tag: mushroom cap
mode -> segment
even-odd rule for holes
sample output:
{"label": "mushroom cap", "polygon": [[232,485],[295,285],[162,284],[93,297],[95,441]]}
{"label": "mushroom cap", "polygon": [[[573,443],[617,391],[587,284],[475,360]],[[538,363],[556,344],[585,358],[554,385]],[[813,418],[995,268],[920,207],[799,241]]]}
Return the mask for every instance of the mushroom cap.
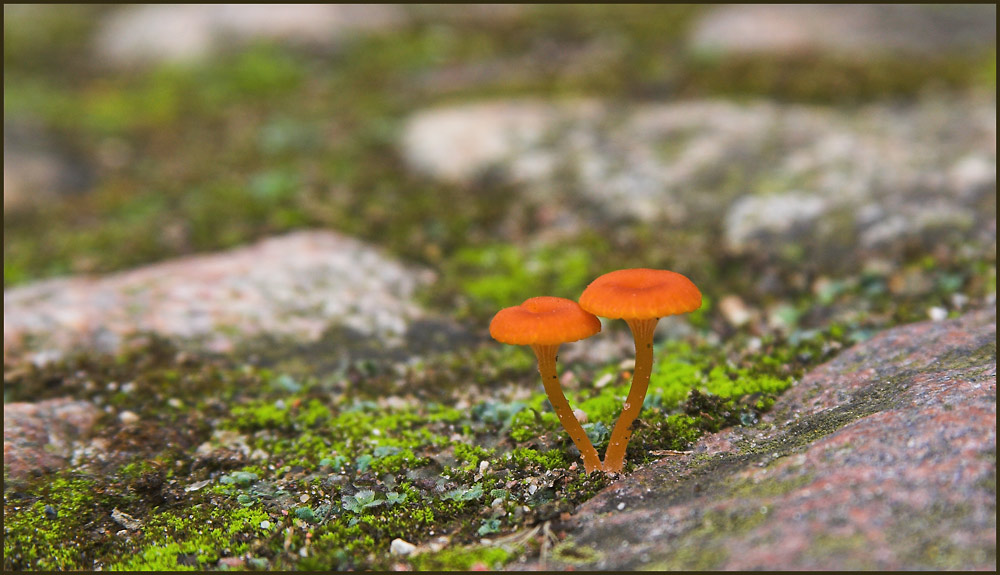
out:
{"label": "mushroom cap", "polygon": [[577,302],[564,298],[544,296],[526,299],[521,305],[502,309],[495,315],[490,324],[490,335],[500,342],[517,345],[551,345],[575,341],[592,336],[601,330],[600,320],[594,315],[583,310]]}
{"label": "mushroom cap", "polygon": [[603,317],[618,319],[649,319],[690,312],[700,308],[702,301],[701,291],[686,277],[673,271],[637,268],[613,271],[598,277],[583,292],[579,300],[581,307],[587,311]]}

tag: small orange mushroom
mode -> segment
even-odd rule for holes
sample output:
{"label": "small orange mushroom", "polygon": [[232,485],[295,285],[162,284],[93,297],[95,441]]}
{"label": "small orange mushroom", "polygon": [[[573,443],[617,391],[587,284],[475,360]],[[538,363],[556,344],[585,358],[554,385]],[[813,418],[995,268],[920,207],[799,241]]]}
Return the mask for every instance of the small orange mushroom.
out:
{"label": "small orange mushroom", "polygon": [[693,311],[701,307],[702,299],[700,291],[686,276],[670,271],[639,268],[614,271],[599,277],[585,289],[579,300],[580,305],[584,310],[602,317],[624,319],[628,324],[635,340],[636,358],[631,386],[621,414],[612,432],[603,467],[606,472],[619,472],[623,469],[627,444],[632,432],[631,426],[639,414],[647,391],[653,362],[653,333],[660,317]]}
{"label": "small orange mushroom", "polygon": [[524,301],[521,305],[503,309],[496,314],[490,323],[490,333],[493,338],[503,343],[531,346],[537,358],[540,373],[545,391],[559,420],[582,455],[586,473],[602,469],[599,456],[572,410],[560,387],[556,366],[558,348],[563,343],[572,342],[592,336],[601,330],[600,319],[585,311],[573,300],[555,297],[535,297]]}

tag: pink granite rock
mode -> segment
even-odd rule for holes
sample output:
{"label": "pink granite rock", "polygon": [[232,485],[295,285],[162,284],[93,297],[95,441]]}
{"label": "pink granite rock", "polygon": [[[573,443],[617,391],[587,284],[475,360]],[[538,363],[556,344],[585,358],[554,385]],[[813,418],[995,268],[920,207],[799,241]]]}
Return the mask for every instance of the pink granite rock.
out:
{"label": "pink granite rock", "polygon": [[9,403],[4,405],[4,460],[5,474],[12,478],[20,478],[55,470],[65,465],[75,442],[85,439],[101,414],[100,410],[91,403],[67,398],[60,398],[34,403]]}
{"label": "pink granite rock", "polygon": [[602,569],[845,570],[996,569],[996,311],[994,307],[952,320],[914,324],[888,330],[814,370],[784,395],[759,427],[725,430],[700,440],[691,455],[666,459],[632,473],[583,505],[572,521],[571,544],[596,550],[596,559],[574,561],[571,554],[558,554],[543,567]]}
{"label": "pink granite rock", "polygon": [[56,279],[4,290],[4,360],[26,356],[38,361],[75,351],[117,351],[128,336],[146,331],[181,340],[194,340],[212,351],[227,351],[244,338],[265,334],[314,341],[331,325],[340,325],[367,336],[380,336],[388,344],[406,334],[408,322],[424,314],[411,299],[417,288],[433,280],[431,271],[409,268],[385,256],[381,251],[351,238],[327,231],[303,231],[269,239],[225,252],[181,258],[107,276]]}

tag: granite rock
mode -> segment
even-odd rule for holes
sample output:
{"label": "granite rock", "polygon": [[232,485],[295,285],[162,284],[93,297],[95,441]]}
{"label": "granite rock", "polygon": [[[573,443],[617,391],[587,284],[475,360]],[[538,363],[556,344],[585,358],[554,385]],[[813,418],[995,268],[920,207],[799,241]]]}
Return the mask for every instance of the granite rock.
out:
{"label": "granite rock", "polygon": [[816,368],[778,399],[776,406],[757,427],[728,429],[700,439],[690,455],[668,458],[636,470],[582,505],[571,521],[568,540],[552,551],[546,564],[527,564],[521,568],[741,570],[827,570],[996,569],[996,307],[969,313],[957,319],[911,324],[887,330]]}
{"label": "granite rock", "polygon": [[4,361],[26,354],[37,363],[74,351],[116,352],[130,335],[146,332],[193,342],[213,351],[228,351],[241,341],[260,335],[284,336],[302,342],[316,341],[328,327],[342,327],[362,336],[382,338],[384,345],[402,344],[410,322],[426,316],[413,299],[416,289],[434,280],[431,271],[406,267],[362,242],[328,231],[303,231],[268,239],[226,252],[186,257],[100,277],[73,277],[50,280],[4,290]]}
{"label": "granite rock", "polygon": [[233,44],[244,44],[257,40],[281,40],[300,44],[329,45],[344,41],[344,37],[394,28],[401,23],[403,15],[398,5],[339,4],[329,5],[299,4],[282,5],[256,4],[237,5],[229,4],[181,5],[162,4],[127,7],[111,15],[101,26],[96,39],[96,53],[101,60],[117,66],[130,66],[159,62],[180,62],[204,59]]}
{"label": "granite rock", "polygon": [[4,459],[5,475],[15,479],[24,478],[56,470],[66,465],[75,445],[89,434],[101,414],[100,410],[90,402],[64,398],[57,398],[34,403],[18,402],[4,404]]}
{"label": "granite rock", "polygon": [[464,22],[517,18],[523,11],[519,6],[478,4],[458,6],[431,5],[409,6],[397,4],[165,4],[129,6],[114,13],[100,25],[95,41],[95,51],[101,61],[119,67],[140,66],[164,62],[196,62],[223,52],[259,41],[271,41],[329,49],[361,36],[392,32],[414,21],[427,20],[460,25]]}
{"label": "granite rock", "polygon": [[850,110],[758,101],[741,103],[716,99],[644,104],[624,111],[600,101],[503,100],[421,111],[407,121],[399,147],[413,170],[466,186],[487,175],[504,177],[538,200],[576,210],[580,218],[614,223],[631,220],[654,222],[699,234],[707,229],[720,231],[723,247],[734,254],[781,255],[790,246],[806,251],[805,256],[837,263],[846,251],[882,251],[889,254],[895,246],[909,242],[968,243],[984,253],[995,249],[996,134],[995,94],[961,97],[928,97],[910,104],[876,103]]}
{"label": "granite rock", "polygon": [[841,5],[731,5],[715,7],[695,24],[689,42],[692,51],[731,54],[763,53],[774,54],[829,53],[854,55],[863,57],[887,52],[911,55],[928,55],[943,51],[988,47],[996,39],[996,7],[985,5],[954,6],[863,4]]}

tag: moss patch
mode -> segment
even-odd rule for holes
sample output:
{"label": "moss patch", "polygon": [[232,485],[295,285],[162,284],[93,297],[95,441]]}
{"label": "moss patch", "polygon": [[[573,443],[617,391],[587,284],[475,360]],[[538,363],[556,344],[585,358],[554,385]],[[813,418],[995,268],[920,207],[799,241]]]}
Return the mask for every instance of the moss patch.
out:
{"label": "moss patch", "polygon": [[[71,488],[71,492],[100,493],[106,500],[98,510],[108,528],[102,533],[89,532],[85,552],[69,546],[49,559],[25,546],[34,539],[41,502],[28,507],[17,503],[43,479],[7,485],[9,565],[33,569],[58,559],[60,566],[135,569],[196,569],[217,567],[223,559],[251,561],[273,568],[385,568],[410,559],[386,555],[390,543],[396,536],[424,547],[444,536],[448,543],[440,552],[414,556],[412,566],[498,564],[534,550],[501,551],[475,544],[484,536],[502,538],[549,521],[558,526],[578,505],[607,485],[607,477],[582,473],[575,449],[548,406],[533,363],[512,361],[502,371],[531,387],[530,398],[505,401],[504,390],[463,410],[418,398],[423,390],[460,376],[444,367],[458,361],[488,381],[498,376],[495,360],[508,354],[493,347],[430,356],[416,368],[401,370],[388,358],[322,377],[289,374],[220,357],[194,356],[155,339],[116,358],[83,356],[21,373],[7,382],[19,393],[76,394],[96,403],[139,414],[140,423],[126,426],[109,415],[98,434],[110,441],[112,459],[85,461],[82,469],[110,470],[110,479]],[[658,399],[644,411],[630,458],[641,463],[653,450],[683,448],[707,430],[739,423],[739,413],[763,411],[781,387],[769,388],[773,366],[758,370],[725,364],[726,349],[672,345],[658,348],[688,370],[691,387],[707,386],[671,403]],[[594,416],[607,432],[617,415],[615,396],[626,393],[628,379],[608,367],[576,365],[583,380],[613,371],[618,380],[601,390],[580,388],[574,399],[612,405]],[[380,376],[403,378],[406,395],[390,406],[386,394],[366,385]],[[143,526],[122,537],[109,516],[116,507]],[[684,385],[675,375],[658,382],[655,390]],[[41,541],[65,538],[70,531],[51,530]]]}

